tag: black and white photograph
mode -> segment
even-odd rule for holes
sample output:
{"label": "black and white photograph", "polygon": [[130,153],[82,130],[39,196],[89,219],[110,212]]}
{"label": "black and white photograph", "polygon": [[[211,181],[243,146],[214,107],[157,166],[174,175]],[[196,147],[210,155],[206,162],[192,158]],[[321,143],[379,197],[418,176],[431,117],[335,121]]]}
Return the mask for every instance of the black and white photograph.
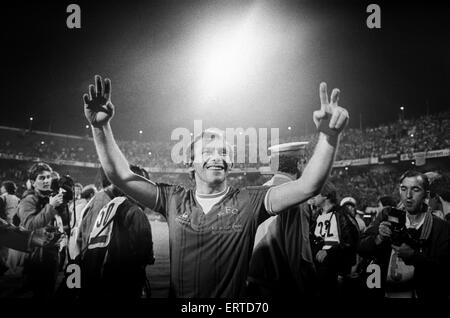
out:
{"label": "black and white photograph", "polygon": [[449,303],[450,287],[450,4],[443,1],[272,0],[40,1],[3,2],[1,24],[3,54],[0,129],[0,302],[12,300],[138,302],[145,307],[160,304],[176,314],[276,313],[287,304],[309,308],[331,301],[393,303],[401,298],[416,302],[432,299]]}

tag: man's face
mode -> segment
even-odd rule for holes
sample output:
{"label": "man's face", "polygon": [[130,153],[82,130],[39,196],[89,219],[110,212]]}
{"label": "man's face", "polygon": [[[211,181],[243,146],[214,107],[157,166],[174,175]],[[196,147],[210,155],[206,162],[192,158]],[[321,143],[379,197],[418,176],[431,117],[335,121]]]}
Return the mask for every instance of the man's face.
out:
{"label": "man's face", "polygon": [[321,194],[316,195],[313,199],[312,199],[314,203],[315,206],[321,208],[323,208],[323,206],[326,200],[326,197]]}
{"label": "man's face", "polygon": [[356,215],[356,210],[355,206],[354,206],[351,204],[347,204],[348,209],[350,213],[354,216]]}
{"label": "man's face", "polygon": [[41,192],[42,191],[48,191],[50,190],[51,182],[51,173],[48,171],[44,171],[36,177],[36,180],[32,181],[32,183],[35,189],[36,190]]}
{"label": "man's face", "polygon": [[225,143],[221,140],[208,141],[200,140],[195,143],[194,148],[195,153],[193,166],[197,177],[201,180],[210,185],[216,185],[224,182],[231,166],[230,154]]}
{"label": "man's face", "polygon": [[427,194],[423,187],[421,178],[418,176],[414,177],[410,177],[404,178],[400,186],[400,193],[401,201],[407,211],[411,214],[415,214],[419,212],[423,203],[424,203]]}
{"label": "man's face", "polygon": [[1,195],[2,194],[6,193],[6,190],[4,186],[1,186],[0,191]]}
{"label": "man's face", "polygon": [[376,209],[377,213],[380,213],[383,209],[384,208],[383,204],[379,201],[378,200],[378,205]]}

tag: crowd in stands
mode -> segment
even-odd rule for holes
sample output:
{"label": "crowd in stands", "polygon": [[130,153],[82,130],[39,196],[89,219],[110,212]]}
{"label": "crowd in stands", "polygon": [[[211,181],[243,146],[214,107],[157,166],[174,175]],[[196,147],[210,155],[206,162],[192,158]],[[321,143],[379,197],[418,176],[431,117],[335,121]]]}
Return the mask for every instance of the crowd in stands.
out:
{"label": "crowd in stands", "polygon": [[[396,153],[408,153],[449,148],[450,144],[450,112],[446,112],[413,119],[400,120],[389,124],[372,128],[360,129],[350,128],[343,132],[337,160],[364,158]],[[8,129],[1,128],[0,141],[0,153],[8,155],[20,155],[46,161],[63,160],[97,163],[98,161],[92,139],[85,137],[70,136]],[[341,169],[335,169],[332,173],[331,179],[341,189],[344,195],[351,195],[357,198],[362,206],[373,205],[380,195],[396,193],[392,186],[399,175],[391,171],[368,170],[356,173],[351,173]],[[182,163],[174,164],[171,158],[171,150],[176,141],[164,142],[118,141],[119,145],[123,152],[130,162],[144,167],[157,168],[162,172],[166,169],[183,168],[187,167]],[[269,179],[269,176],[252,173],[230,174],[230,184],[238,187],[248,185],[260,185]],[[17,182],[20,191],[26,176],[26,167],[8,164],[0,170],[0,180],[13,180]],[[157,181],[168,183],[180,183],[189,187],[193,184],[188,174],[153,173],[152,177]],[[305,136],[284,138],[281,142],[300,141],[310,141],[305,150],[305,158],[309,158],[317,138],[317,134]],[[235,168],[259,168],[262,163],[248,163],[249,152],[247,143],[246,156],[246,163],[235,163]],[[82,170],[78,176],[83,176]]]}
{"label": "crowd in stands", "polygon": [[[392,196],[398,200],[398,192],[395,186],[402,171],[402,168],[396,168],[390,165],[389,169],[367,168],[352,169],[348,170],[343,169],[333,169],[331,173],[330,179],[340,191],[340,197],[351,196],[357,200],[359,209],[363,211],[367,207],[376,206],[379,197],[386,195]],[[15,182],[18,187],[17,191],[20,195],[26,189],[25,182],[27,175],[27,164],[23,164],[6,167],[0,165],[0,180],[11,180]],[[271,174],[263,174],[257,173],[231,173],[228,177],[229,184],[234,187],[255,186],[262,185],[271,178]],[[186,187],[194,188],[194,183],[188,173],[151,173],[152,180],[156,182],[172,184],[180,184]],[[98,184],[98,177],[97,173],[92,173],[93,169],[87,170],[89,168],[79,167],[75,168],[69,174],[76,180],[82,183],[93,183]],[[67,173],[62,168],[54,167],[64,174]]]}
{"label": "crowd in stands", "polygon": [[[381,156],[387,154],[420,152],[448,148],[450,144],[450,112],[446,112],[413,119],[407,119],[376,127],[362,129],[348,128],[342,135],[340,147],[336,160],[355,159]],[[44,134],[32,132],[1,129],[0,140],[0,153],[7,154],[15,154],[47,160],[70,160],[94,163],[98,162],[92,139],[84,137]],[[177,141],[155,141],[151,142],[133,141],[118,141],[120,148],[131,163],[146,167],[164,169],[184,168],[183,163],[174,163],[171,157],[171,150]],[[310,141],[306,149],[306,157],[309,157],[317,139],[317,135],[281,137],[280,143],[295,141]],[[237,162],[235,168],[257,168],[268,164],[257,162],[249,162],[248,144],[245,151],[246,159],[244,163]]]}

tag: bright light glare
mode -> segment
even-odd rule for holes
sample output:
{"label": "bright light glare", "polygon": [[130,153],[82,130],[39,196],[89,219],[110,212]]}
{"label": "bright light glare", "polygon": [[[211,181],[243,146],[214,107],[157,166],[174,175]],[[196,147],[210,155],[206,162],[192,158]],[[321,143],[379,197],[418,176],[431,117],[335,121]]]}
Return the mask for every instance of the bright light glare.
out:
{"label": "bright light glare", "polygon": [[199,52],[200,72],[199,76],[200,82],[200,89],[204,99],[209,100],[217,98],[227,92],[235,92],[243,88],[254,78],[265,49],[268,44],[265,40],[267,37],[266,30],[261,30],[261,25],[256,19],[258,15],[253,10],[242,21],[237,21],[235,25],[228,23],[210,30],[204,40]]}

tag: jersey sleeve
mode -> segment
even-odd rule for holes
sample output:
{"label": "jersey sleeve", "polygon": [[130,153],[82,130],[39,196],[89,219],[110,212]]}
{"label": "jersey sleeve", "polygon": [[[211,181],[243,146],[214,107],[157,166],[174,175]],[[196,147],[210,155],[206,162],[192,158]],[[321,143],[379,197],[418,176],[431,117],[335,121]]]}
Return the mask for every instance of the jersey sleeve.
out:
{"label": "jersey sleeve", "polygon": [[266,186],[257,186],[253,187],[248,187],[246,188],[249,193],[250,204],[254,213],[253,215],[256,220],[258,225],[265,221],[268,218],[273,215],[266,209],[267,194],[270,188]]}
{"label": "jersey sleeve", "polygon": [[167,218],[169,213],[169,206],[172,198],[174,194],[183,190],[184,190],[184,188],[178,185],[173,185],[162,183],[158,183],[156,184],[157,188],[157,197],[155,207],[153,210],[160,213],[165,217]]}

